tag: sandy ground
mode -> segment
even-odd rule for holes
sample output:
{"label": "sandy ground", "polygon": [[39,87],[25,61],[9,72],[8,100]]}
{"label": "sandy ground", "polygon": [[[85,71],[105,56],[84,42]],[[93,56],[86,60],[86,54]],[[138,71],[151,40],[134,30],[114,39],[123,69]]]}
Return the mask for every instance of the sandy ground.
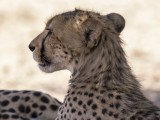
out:
{"label": "sandy ground", "polygon": [[158,0],[137,0],[111,0],[78,0],[33,0],[29,0],[25,1],[19,0],[0,0],[0,89],[19,89],[17,90],[25,89],[40,90],[49,93],[58,98],[62,101],[64,97],[68,85],[67,85],[70,74],[70,71],[62,71],[50,74],[46,74],[41,72],[32,58],[32,55],[28,48],[28,43],[42,31],[48,18],[56,14],[69,10],[73,10],[75,7],[80,8],[97,11],[103,14],[107,14],[113,12],[119,13],[125,17],[126,21],[126,26],[124,30],[121,35],[121,37],[124,41],[124,47],[127,54],[129,63],[133,69],[133,71],[139,80],[142,85],[142,89],[147,97],[151,100],[156,104],[160,106],[160,41],[160,15],[158,11],[160,11],[160,1]]}

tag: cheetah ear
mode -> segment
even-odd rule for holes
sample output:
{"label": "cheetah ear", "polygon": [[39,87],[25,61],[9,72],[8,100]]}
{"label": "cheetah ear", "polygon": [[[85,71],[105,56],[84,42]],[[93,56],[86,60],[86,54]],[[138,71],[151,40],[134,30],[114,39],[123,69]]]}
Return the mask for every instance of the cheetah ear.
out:
{"label": "cheetah ear", "polygon": [[115,29],[118,33],[122,32],[123,28],[124,30],[125,24],[125,19],[123,18],[124,17],[119,14],[115,13],[111,13],[105,16],[108,20],[110,20],[113,25]]}
{"label": "cheetah ear", "polygon": [[85,40],[84,41],[87,47],[90,48],[96,47],[98,44],[99,43],[102,31],[102,27],[98,22],[93,19],[88,20],[86,23],[85,21],[84,28],[84,38]]}

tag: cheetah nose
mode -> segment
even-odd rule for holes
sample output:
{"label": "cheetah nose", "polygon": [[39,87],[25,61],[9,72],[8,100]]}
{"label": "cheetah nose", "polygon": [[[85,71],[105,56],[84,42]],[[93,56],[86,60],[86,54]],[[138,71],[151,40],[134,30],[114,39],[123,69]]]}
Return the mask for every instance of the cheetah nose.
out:
{"label": "cheetah nose", "polygon": [[31,44],[28,45],[30,46],[28,46],[31,51],[33,52],[35,50],[35,46]]}

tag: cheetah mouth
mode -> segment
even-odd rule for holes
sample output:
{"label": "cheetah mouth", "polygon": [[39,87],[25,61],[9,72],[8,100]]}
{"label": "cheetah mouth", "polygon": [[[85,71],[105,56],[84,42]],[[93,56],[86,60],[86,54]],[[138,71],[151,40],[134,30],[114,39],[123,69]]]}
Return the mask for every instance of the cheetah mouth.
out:
{"label": "cheetah mouth", "polygon": [[47,62],[42,62],[44,63],[39,63],[38,66],[42,68],[48,67],[54,64],[55,63]]}
{"label": "cheetah mouth", "polygon": [[52,64],[48,59],[48,58],[43,55],[41,57],[41,62],[39,63],[38,64],[39,67],[46,67],[51,65]]}
{"label": "cheetah mouth", "polygon": [[41,63],[37,65],[40,67],[46,67],[50,65],[51,64],[45,63]]}
{"label": "cheetah mouth", "polygon": [[52,63],[39,63],[38,66],[40,70],[44,72],[49,73],[53,72],[52,69],[54,68],[54,64]]}

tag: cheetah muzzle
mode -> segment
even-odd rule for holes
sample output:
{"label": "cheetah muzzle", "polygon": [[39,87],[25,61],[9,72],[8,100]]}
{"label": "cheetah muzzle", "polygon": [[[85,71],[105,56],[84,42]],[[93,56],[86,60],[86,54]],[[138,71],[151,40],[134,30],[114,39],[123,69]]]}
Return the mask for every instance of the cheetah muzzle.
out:
{"label": "cheetah muzzle", "polygon": [[140,86],[135,76],[134,76],[126,59],[125,54],[121,45],[122,41],[119,36],[125,26],[125,21],[123,17],[119,14],[113,13],[106,15],[101,15],[97,13],[90,11],[77,10],[71,11],[57,15],[51,18],[47,23],[45,28],[43,32],[39,35],[30,43],[29,47],[33,53],[33,56],[40,66],[41,70],[48,73],[64,69],[69,69],[72,73],[72,80],[71,78],[68,91],[62,106],[59,109],[58,113],[57,120],[160,120],[159,108],[155,106],[148,100],[144,96],[140,90]]}

